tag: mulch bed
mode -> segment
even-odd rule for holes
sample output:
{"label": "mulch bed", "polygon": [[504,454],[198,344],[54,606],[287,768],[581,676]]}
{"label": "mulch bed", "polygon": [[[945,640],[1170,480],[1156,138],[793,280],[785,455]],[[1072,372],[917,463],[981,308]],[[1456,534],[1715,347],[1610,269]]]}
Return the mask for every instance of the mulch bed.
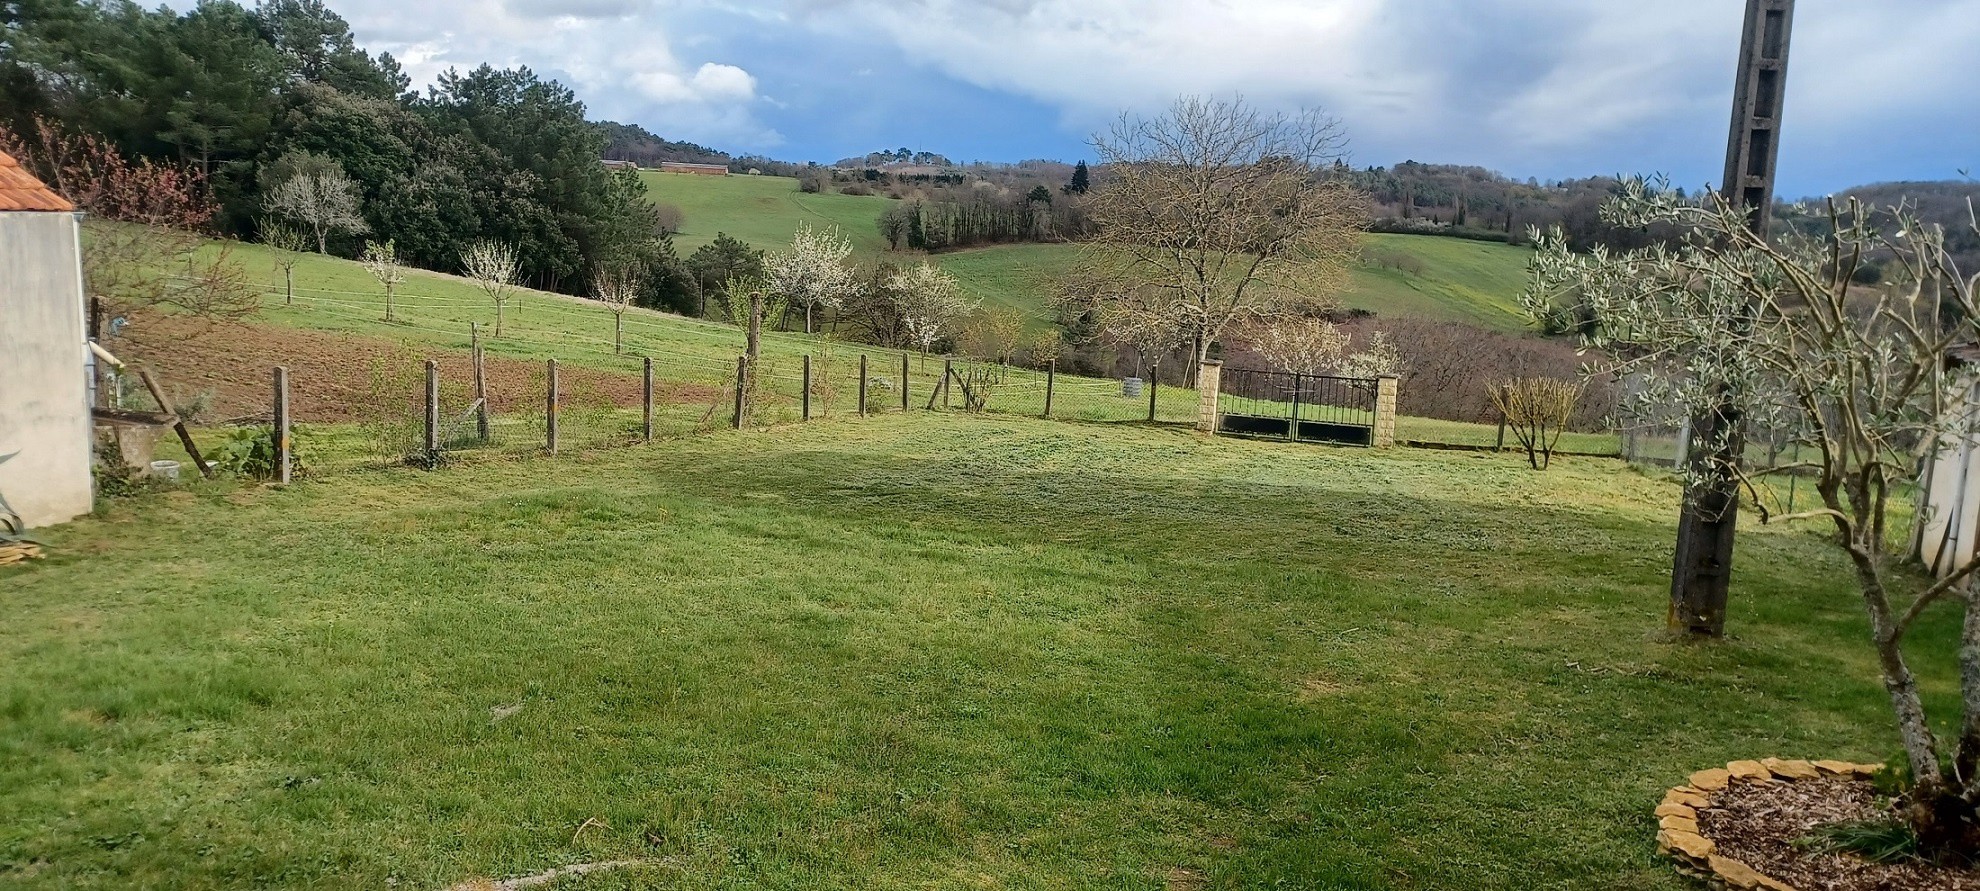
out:
{"label": "mulch bed", "polygon": [[[113,339],[108,346],[130,365],[153,369],[174,399],[182,402],[207,390],[214,395],[204,420],[265,417],[271,412],[270,369],[280,364],[289,368],[293,418],[300,423],[337,423],[363,420],[376,410],[374,368],[386,373],[403,386],[408,404],[418,401],[425,357],[437,359],[450,405],[472,380],[472,363],[465,353],[409,346],[389,339],[250,323],[217,323],[146,313],[124,338]],[[545,364],[490,355],[485,361],[491,407],[496,413],[539,409],[544,398]],[[559,368],[560,389],[567,404],[638,407],[642,393],[638,376],[565,365]],[[699,404],[720,400],[724,392],[709,386],[656,380],[656,403]]]}
{"label": "mulch bed", "polygon": [[1802,850],[1793,845],[1820,826],[1892,817],[1889,801],[1878,796],[1872,783],[1856,777],[1825,777],[1794,782],[1735,783],[1712,795],[1711,807],[1698,810],[1699,832],[1716,844],[1718,853],[1742,861],[1766,875],[1802,891],[1980,891],[1980,871],[1947,869],[1916,862],[1874,863],[1853,855]]}

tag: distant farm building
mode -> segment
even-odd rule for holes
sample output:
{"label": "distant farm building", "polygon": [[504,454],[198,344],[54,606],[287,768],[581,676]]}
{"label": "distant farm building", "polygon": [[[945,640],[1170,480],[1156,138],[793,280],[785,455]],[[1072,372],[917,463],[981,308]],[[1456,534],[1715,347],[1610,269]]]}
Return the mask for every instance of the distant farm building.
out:
{"label": "distant farm building", "polygon": [[683,162],[663,161],[659,168],[665,172],[714,176],[726,176],[729,172],[727,166],[718,164],[692,163]]}
{"label": "distant farm building", "polygon": [[0,500],[29,527],[65,522],[92,509],[91,441],[92,427],[87,378],[88,360],[78,218],[73,205],[49,189],[6,154],[0,152]]}
{"label": "distant farm building", "polygon": [[638,166],[635,162],[622,160],[604,159],[600,162],[607,170],[637,170]]}

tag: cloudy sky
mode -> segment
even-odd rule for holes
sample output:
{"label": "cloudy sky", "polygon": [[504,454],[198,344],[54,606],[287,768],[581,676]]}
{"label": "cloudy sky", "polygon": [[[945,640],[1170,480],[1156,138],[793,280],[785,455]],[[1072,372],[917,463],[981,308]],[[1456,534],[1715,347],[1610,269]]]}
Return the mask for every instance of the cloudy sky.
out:
{"label": "cloudy sky", "polygon": [[[575,88],[594,116],[638,123],[663,136],[793,160],[831,160],[900,145],[970,161],[1082,157],[1091,134],[1123,110],[1155,111],[1182,94],[1237,95],[1274,107],[1323,106],[1351,132],[1354,163],[1387,165],[1407,159],[1484,165],[1518,177],[1546,178],[1607,173],[1665,173],[1682,184],[1707,184],[1721,167],[1743,2],[1719,0],[782,0],[331,0],[368,48],[392,52],[422,84],[450,66],[526,64]],[[1781,160],[1781,195],[1813,195],[1868,181],[1952,178],[1980,163],[1980,0],[1800,0],[1796,16]]]}

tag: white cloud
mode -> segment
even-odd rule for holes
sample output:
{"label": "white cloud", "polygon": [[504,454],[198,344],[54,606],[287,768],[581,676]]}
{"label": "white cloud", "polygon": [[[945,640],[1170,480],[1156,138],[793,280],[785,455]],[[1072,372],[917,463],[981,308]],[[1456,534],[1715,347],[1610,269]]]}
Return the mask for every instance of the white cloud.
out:
{"label": "white cloud", "polygon": [[[875,30],[917,63],[976,86],[1020,94],[1062,109],[1069,126],[1091,129],[1115,109],[1153,110],[1182,93],[1241,94],[1268,105],[1321,104],[1344,119],[1359,144],[1394,155],[1512,166],[1580,164],[1607,157],[1610,169],[1635,168],[1646,144],[1709,143],[1728,112],[1742,4],[1725,0],[1662,0],[1652,3],[1539,0],[842,0],[793,0],[785,6],[793,21],[845,38]],[[1872,127],[1932,109],[1971,116],[1971,85],[1980,79],[1980,0],[1804,0],[1797,9],[1787,108],[1789,137],[1826,127]]]}
{"label": "white cloud", "polygon": [[592,116],[644,123],[667,137],[749,149],[768,148],[781,142],[782,136],[758,118],[757,78],[734,60],[681,58],[673,46],[695,42],[692,34],[676,36],[665,21],[659,0],[432,0],[414,5],[395,0],[347,0],[337,6],[367,49],[392,52],[419,87],[430,84],[449,67],[467,69],[485,62],[500,67],[526,65],[573,88],[589,107]]}

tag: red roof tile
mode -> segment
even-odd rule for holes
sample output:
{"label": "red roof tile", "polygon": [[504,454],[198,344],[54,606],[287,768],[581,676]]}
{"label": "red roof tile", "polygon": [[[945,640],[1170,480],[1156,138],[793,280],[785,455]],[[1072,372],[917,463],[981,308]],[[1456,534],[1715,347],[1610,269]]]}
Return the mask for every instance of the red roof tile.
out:
{"label": "red roof tile", "polygon": [[4,153],[0,153],[0,212],[11,211],[30,211],[63,212],[74,211],[74,206],[21,167],[15,159]]}

